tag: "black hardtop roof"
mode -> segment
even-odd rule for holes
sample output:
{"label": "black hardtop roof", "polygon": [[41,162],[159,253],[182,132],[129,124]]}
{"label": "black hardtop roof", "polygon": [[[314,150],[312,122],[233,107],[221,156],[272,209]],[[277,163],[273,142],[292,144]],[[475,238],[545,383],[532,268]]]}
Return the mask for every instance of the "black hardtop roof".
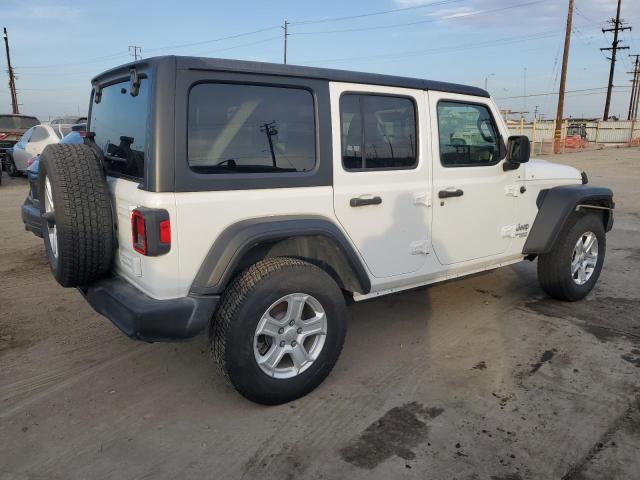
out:
{"label": "black hardtop roof", "polygon": [[91,83],[96,83],[102,76],[109,76],[113,73],[133,67],[138,64],[146,64],[150,66],[170,61],[175,63],[177,69],[205,70],[295,77],[326,80],[340,82],[368,84],[386,86],[437,91],[485,97],[490,97],[489,93],[483,89],[476,87],[458,84],[406,77],[332,69],[283,64],[226,59],[179,56],[161,56],[148,58],[137,62],[133,62],[111,69],[95,77]]}

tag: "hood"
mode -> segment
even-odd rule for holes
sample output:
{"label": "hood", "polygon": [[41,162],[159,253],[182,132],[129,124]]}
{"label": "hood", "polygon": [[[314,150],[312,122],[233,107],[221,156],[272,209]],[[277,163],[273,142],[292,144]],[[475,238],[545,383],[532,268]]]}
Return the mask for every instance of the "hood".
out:
{"label": "hood", "polygon": [[530,159],[530,161],[524,164],[525,170],[525,180],[571,180],[580,183],[582,182],[581,172],[575,168],[566,165],[554,163],[539,159]]}

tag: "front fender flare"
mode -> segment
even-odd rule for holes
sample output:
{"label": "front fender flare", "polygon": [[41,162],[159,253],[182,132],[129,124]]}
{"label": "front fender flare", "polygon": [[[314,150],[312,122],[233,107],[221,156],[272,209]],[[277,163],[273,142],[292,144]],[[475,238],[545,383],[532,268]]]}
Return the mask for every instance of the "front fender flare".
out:
{"label": "front fender flare", "polygon": [[612,198],[613,194],[610,188],[579,184],[557,186],[541,191],[536,202],[538,206],[538,213],[523,248],[523,255],[535,255],[548,253],[552,250],[566,221],[573,212],[582,207],[587,207],[591,206],[607,213],[604,226],[607,231],[611,229],[613,215],[612,211],[615,205]]}

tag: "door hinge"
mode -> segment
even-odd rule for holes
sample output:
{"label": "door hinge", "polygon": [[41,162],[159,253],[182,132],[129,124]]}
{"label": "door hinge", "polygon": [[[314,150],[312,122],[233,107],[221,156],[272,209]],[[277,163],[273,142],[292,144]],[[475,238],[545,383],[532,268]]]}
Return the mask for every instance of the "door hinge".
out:
{"label": "door hinge", "polygon": [[430,194],[424,192],[420,192],[418,193],[414,193],[413,200],[414,198],[414,205],[423,205],[429,207],[431,207],[431,201]]}
{"label": "door hinge", "polygon": [[414,255],[426,254],[430,253],[429,244],[428,240],[422,240],[420,241],[415,241],[410,244],[411,254]]}
{"label": "door hinge", "polygon": [[505,188],[505,195],[509,196],[510,195],[516,197],[518,197],[521,193],[519,185],[511,184],[513,185],[506,185]]}

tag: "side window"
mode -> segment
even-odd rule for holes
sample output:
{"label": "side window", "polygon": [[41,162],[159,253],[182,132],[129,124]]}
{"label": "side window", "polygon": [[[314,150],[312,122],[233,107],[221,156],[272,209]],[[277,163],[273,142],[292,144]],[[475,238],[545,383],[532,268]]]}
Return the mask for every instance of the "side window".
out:
{"label": "side window", "polygon": [[203,83],[193,87],[189,95],[188,139],[188,161],[191,168],[197,172],[214,174],[225,173],[307,172],[314,169],[316,162],[315,108],[312,94],[306,89],[252,85]]}
{"label": "side window", "polygon": [[48,139],[48,131],[43,128],[39,127],[35,127],[33,131],[30,139],[29,142],[37,142]]}
{"label": "side window", "polygon": [[346,170],[397,169],[414,168],[417,164],[417,148],[416,111],[414,102],[410,98],[367,94],[344,94],[340,100],[341,141],[343,165]]}
{"label": "side window", "polygon": [[440,101],[437,107],[440,153],[441,164],[446,167],[478,166],[495,165],[500,159],[500,137],[495,123],[488,107],[484,105],[467,103]]}

